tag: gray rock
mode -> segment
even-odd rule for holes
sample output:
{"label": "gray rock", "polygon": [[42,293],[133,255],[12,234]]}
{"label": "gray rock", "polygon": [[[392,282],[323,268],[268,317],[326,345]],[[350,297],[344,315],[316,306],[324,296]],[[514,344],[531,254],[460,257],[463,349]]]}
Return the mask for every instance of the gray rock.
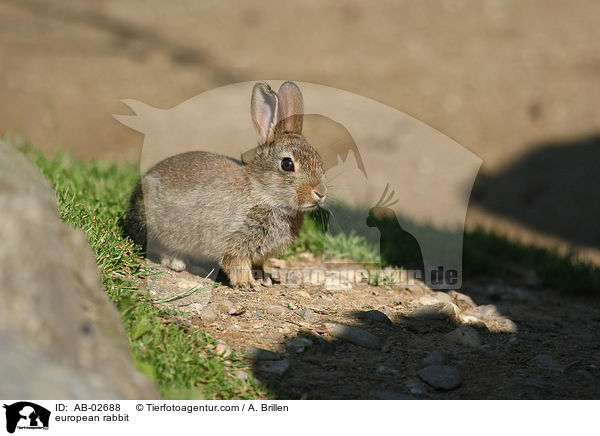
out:
{"label": "gray rock", "polygon": [[256,310],[252,315],[253,318],[257,318],[257,319],[262,317],[263,315],[261,311],[260,310]]}
{"label": "gray rock", "polygon": [[397,392],[384,391],[382,392],[376,392],[375,395],[375,399],[380,400],[414,400],[416,399],[413,395]]}
{"label": "gray rock", "polygon": [[474,303],[474,302],[470,296],[461,293],[453,290],[452,290],[447,293],[455,300],[455,301],[459,308],[464,309],[474,308],[478,306]]}
{"label": "gray rock", "polygon": [[376,349],[380,349],[381,346],[380,341],[377,337],[362,329],[357,327],[331,323],[326,323],[325,326],[329,334],[334,337],[345,340],[351,343],[367,348]]}
{"label": "gray rock", "polygon": [[384,365],[380,365],[375,369],[375,373],[380,375],[387,376],[396,376],[398,375],[398,371],[394,369]]}
{"label": "gray rock", "polygon": [[410,378],[412,379],[407,380],[405,384],[407,388],[412,395],[424,395],[427,393],[427,389],[425,385],[418,379],[414,378]]}
{"label": "gray rock", "polygon": [[243,382],[248,380],[249,379],[249,375],[248,372],[240,369],[239,369],[235,371],[235,375],[236,379]]}
{"label": "gray rock", "polygon": [[462,381],[458,370],[456,367],[444,365],[435,365],[420,369],[417,373],[421,379],[433,387],[442,390],[451,390],[459,387]]}
{"label": "gray rock", "polygon": [[284,359],[277,361],[261,361],[257,363],[257,371],[276,375],[280,376],[287,372],[290,366],[290,363],[288,359]]}
{"label": "gray rock", "polygon": [[12,148],[0,141],[0,272],[0,353],[2,357],[0,367],[0,398],[109,399],[159,398],[158,393],[152,383],[136,369],[132,361],[128,341],[121,325],[120,315],[101,287],[100,277],[95,258],[84,234],[71,228],[61,220],[54,194],[47,181],[29,161]]}
{"label": "gray rock", "polygon": [[454,319],[457,314],[455,307],[452,303],[438,303],[424,306],[418,308],[412,312],[411,316],[418,319],[431,320],[435,320]]}
{"label": "gray rock", "polygon": [[296,353],[303,353],[306,349],[312,347],[313,343],[310,339],[303,337],[297,337],[287,342],[286,347],[287,350],[292,351]]}
{"label": "gray rock", "polygon": [[436,350],[429,354],[428,356],[421,360],[420,364],[422,368],[430,366],[437,366],[444,365],[446,361],[446,355],[442,351]]}
{"label": "gray rock", "polygon": [[270,314],[276,315],[280,315],[286,312],[288,310],[284,307],[279,305],[270,305],[265,307],[265,310]]}
{"label": "gray rock", "polygon": [[244,356],[249,359],[254,360],[261,361],[278,360],[282,358],[278,353],[268,350],[260,348],[253,346],[249,346],[244,349]]}
{"label": "gray rock", "polygon": [[575,375],[582,378],[588,382],[592,382],[596,381],[594,376],[591,372],[584,369],[579,369],[575,371],[574,372]]}
{"label": "gray rock", "polygon": [[471,348],[477,348],[481,346],[481,340],[476,330],[471,327],[467,326],[461,326],[446,335],[445,338],[449,341],[456,344],[465,346]]}
{"label": "gray rock", "polygon": [[200,318],[205,322],[209,324],[217,320],[219,315],[217,310],[215,310],[214,306],[211,304],[209,304],[203,308],[200,313]]}
{"label": "gray rock", "polygon": [[535,356],[532,360],[533,364],[538,367],[543,368],[557,370],[562,370],[562,366],[551,357],[552,356],[542,354]]}
{"label": "gray rock", "polygon": [[384,324],[388,325],[392,325],[392,322],[388,316],[382,312],[377,310],[370,310],[365,312],[361,313],[360,318],[365,321],[371,322],[375,322]]}
{"label": "gray rock", "polygon": [[305,308],[300,314],[301,317],[305,320],[310,322],[314,322],[317,320],[316,319],[315,315],[311,309],[307,308]]}

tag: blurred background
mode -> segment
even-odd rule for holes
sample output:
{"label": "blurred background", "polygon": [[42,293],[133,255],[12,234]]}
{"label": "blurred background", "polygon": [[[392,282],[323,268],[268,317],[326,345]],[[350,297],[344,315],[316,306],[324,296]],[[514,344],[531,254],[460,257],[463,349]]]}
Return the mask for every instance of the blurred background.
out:
{"label": "blurred background", "polygon": [[204,91],[235,82],[276,78],[318,83],[372,98],[406,113],[444,133],[483,159],[484,163],[474,189],[467,220],[468,229],[483,226],[524,242],[547,246],[599,263],[600,231],[600,53],[600,2],[589,0],[570,2],[556,0],[506,1],[487,0],[405,1],[374,1],[367,4],[356,0],[287,2],[147,1],[1,0],[0,9],[0,133],[14,143],[26,143],[50,153],[61,147],[80,157],[111,159],[139,159],[143,137],[113,119],[111,115],[131,113],[119,100],[132,98],[160,108],[169,108]]}

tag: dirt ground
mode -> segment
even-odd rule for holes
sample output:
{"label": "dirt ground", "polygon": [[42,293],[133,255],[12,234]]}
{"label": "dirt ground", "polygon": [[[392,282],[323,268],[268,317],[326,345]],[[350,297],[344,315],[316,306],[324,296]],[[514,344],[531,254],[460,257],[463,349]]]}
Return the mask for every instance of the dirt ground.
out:
{"label": "dirt ground", "polygon": [[[525,283],[509,283],[499,280],[480,279],[465,283],[461,291],[435,292],[419,281],[400,283],[382,282],[375,286],[366,282],[338,280],[335,276],[312,274],[312,280],[299,280],[307,271],[332,273],[357,267],[347,262],[324,263],[306,252],[284,261],[277,259],[268,262],[266,270],[281,282],[257,291],[243,291],[221,286],[166,303],[189,328],[201,327],[221,341],[216,351],[228,355],[232,349],[251,358],[254,375],[273,389],[279,398],[292,399],[579,399],[597,399],[600,395],[600,310],[596,301],[571,301],[553,292],[531,273]],[[214,283],[186,272],[175,272],[161,268],[162,273],[146,283],[155,299],[168,299],[195,287]],[[449,385],[429,384],[421,371],[440,369],[431,363],[453,367],[460,379]],[[340,325],[357,327],[375,336],[365,343],[335,334]],[[276,352],[258,356],[247,347]],[[439,354],[438,361],[422,362],[432,353]],[[456,328],[462,334],[459,339],[454,338]]]}
{"label": "dirt ground", "polygon": [[[60,145],[79,156],[111,159],[140,158],[142,136],[112,119],[111,114],[129,114],[120,99],[132,98],[160,108],[169,108],[202,92],[231,83],[250,80],[285,79],[319,83],[372,98],[407,113],[446,134],[484,160],[468,212],[466,227],[483,226],[528,243],[554,247],[600,264],[600,234],[596,224],[600,211],[597,163],[600,158],[600,35],[598,31],[599,1],[446,0],[437,2],[378,1],[365,4],[351,0],[339,2],[201,2],[186,0],[173,5],[153,0],[76,2],[67,0],[6,0],[0,4],[0,132],[15,142],[29,140],[34,147],[53,152]],[[552,284],[465,279],[460,292],[471,297],[476,307],[419,286],[358,286],[335,291],[320,285],[297,288],[284,283],[263,290],[260,294],[238,292],[224,287],[177,302],[187,318],[238,350],[250,344],[285,354],[285,343],[296,337],[309,337],[313,346],[285,357],[290,367],[279,377],[268,364],[257,363],[257,374],[287,398],[374,398],[388,395],[411,395],[417,398],[599,398],[599,304],[551,292]],[[463,383],[457,388],[441,392],[422,381],[418,374],[420,361],[435,349],[446,354],[446,364],[458,368]],[[325,322],[360,325],[380,339],[380,348],[372,350],[330,337]],[[473,322],[482,344],[474,348],[449,343],[444,335],[466,322]],[[199,279],[196,275],[168,273],[156,292],[176,293]],[[419,319],[413,311],[437,299],[456,311],[444,319]],[[387,313],[392,325],[360,321],[356,314],[373,309]],[[200,315],[210,301],[217,317],[209,322]],[[298,316],[307,307],[314,313],[314,322]]]}

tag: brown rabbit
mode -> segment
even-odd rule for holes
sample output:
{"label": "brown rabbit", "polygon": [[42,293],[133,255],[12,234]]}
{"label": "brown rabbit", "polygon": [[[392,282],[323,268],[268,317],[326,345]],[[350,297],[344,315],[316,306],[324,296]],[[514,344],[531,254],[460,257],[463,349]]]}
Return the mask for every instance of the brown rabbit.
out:
{"label": "brown rabbit", "polygon": [[252,275],[252,268],[261,268],[267,258],[283,253],[297,237],[303,221],[303,213],[323,205],[327,192],[321,157],[301,134],[303,119],[303,103],[301,91],[293,82],[284,82],[276,95],[266,83],[257,83],[253,89],[251,101],[251,116],[259,137],[259,146],[244,154],[241,162],[229,157],[202,151],[187,152],[170,157],[157,164],[143,176],[131,198],[124,229],[134,240],[147,248],[149,254],[158,255],[162,265],[177,271],[185,269],[187,263],[197,264],[218,263],[229,278],[231,285],[245,288],[258,286]]}

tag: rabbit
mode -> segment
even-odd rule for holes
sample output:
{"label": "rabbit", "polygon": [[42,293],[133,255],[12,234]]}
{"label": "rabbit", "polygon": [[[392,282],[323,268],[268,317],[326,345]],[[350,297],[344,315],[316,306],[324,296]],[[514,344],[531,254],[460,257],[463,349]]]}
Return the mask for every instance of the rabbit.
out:
{"label": "rabbit", "polygon": [[204,151],[193,151],[172,156],[158,163],[142,177],[131,197],[124,229],[134,241],[156,252],[162,265],[176,271],[183,271],[191,263],[202,261],[217,262],[228,277],[231,286],[242,288],[261,288],[251,273],[253,268],[262,270],[265,259],[284,253],[297,237],[303,222],[304,212],[324,206],[327,195],[327,186],[321,157],[302,135],[303,114],[303,97],[297,85],[289,81],[282,84],[277,94],[264,82],[255,83],[251,98],[251,117],[258,135],[258,146],[243,154],[241,160]]}

